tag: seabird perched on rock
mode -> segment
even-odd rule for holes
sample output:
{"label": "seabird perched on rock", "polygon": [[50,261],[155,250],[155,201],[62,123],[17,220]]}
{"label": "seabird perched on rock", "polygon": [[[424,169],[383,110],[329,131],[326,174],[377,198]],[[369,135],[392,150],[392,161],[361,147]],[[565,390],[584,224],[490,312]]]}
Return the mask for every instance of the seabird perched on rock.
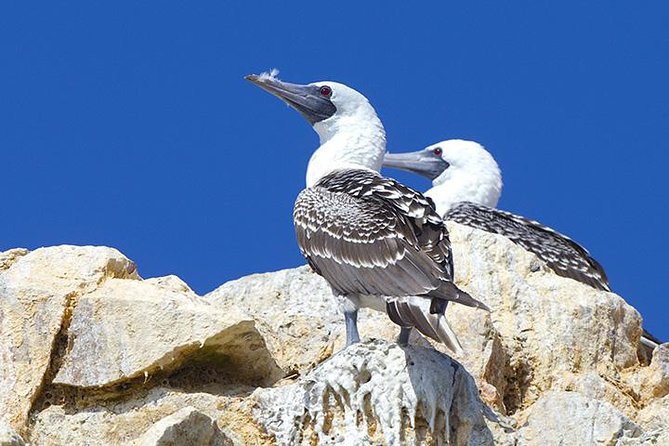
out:
{"label": "seabird perched on rock", "polygon": [[[539,257],[558,275],[576,280],[599,290],[611,291],[605,271],[586,249],[568,237],[536,221],[495,208],[501,195],[502,183],[501,171],[493,156],[481,145],[473,141],[455,139],[442,141],[415,152],[396,154],[386,154],[383,166],[415,172],[432,180],[433,187],[424,194],[434,201],[438,213],[447,221],[453,221],[461,224],[504,236]],[[641,342],[652,348],[658,345],[659,340],[644,330]]]}
{"label": "seabird perched on rock", "polygon": [[385,152],[385,131],[373,107],[362,94],[343,84],[327,81],[301,85],[282,82],[272,73],[246,76],[248,80],[282,100],[302,114],[320,136],[320,147],[312,154],[307,171],[307,188],[299,194],[294,206],[294,222],[299,247],[312,268],[327,280],[338,299],[345,315],[347,338],[347,346],[359,341],[357,314],[359,308],[366,307],[386,312],[391,320],[402,327],[399,342],[406,345],[411,328],[415,327],[423,334],[442,342],[455,352],[462,349],[445,318],[444,313],[448,301],[485,309],[485,305],[458,289],[452,281],[453,275],[452,254],[447,230],[433,203],[418,192],[379,174]]}

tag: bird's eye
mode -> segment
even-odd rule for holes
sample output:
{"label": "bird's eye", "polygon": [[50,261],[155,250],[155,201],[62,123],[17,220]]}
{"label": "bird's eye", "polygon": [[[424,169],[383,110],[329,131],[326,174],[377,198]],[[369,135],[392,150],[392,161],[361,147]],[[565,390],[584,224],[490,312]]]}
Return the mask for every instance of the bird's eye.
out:
{"label": "bird's eye", "polygon": [[434,155],[439,156],[441,156],[443,152],[441,148],[439,147],[437,147],[433,149],[433,151]]}
{"label": "bird's eye", "polygon": [[325,97],[330,97],[332,94],[332,89],[328,86],[322,86],[320,89],[320,94]]}

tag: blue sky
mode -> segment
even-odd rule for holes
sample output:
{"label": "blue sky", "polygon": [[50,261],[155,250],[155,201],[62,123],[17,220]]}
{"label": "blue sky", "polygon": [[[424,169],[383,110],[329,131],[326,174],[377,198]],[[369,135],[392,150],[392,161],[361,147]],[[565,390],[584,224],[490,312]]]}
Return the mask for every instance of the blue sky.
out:
{"label": "blue sky", "polygon": [[[244,75],[278,66],[283,80],[304,83],[325,79],[345,82],[367,95],[386,125],[390,151],[409,151],[445,138],[472,138],[486,145],[500,162],[506,183],[499,207],[540,220],[583,243],[607,270],[614,289],[643,313],[648,329],[669,340],[667,277],[667,166],[669,162],[669,6],[662,2],[530,2],[422,3],[391,6],[389,2],[208,2],[136,4],[132,2],[4,3],[0,8],[0,155],[4,194],[0,214],[0,249],[66,244],[112,245],[137,262],[144,277],[176,273],[202,294],[235,277],[303,264],[294,240],[291,215],[293,200],[303,186],[307,159],[318,144],[316,135],[297,113],[242,79]],[[429,186],[426,180],[393,172],[399,179],[423,190]]]}

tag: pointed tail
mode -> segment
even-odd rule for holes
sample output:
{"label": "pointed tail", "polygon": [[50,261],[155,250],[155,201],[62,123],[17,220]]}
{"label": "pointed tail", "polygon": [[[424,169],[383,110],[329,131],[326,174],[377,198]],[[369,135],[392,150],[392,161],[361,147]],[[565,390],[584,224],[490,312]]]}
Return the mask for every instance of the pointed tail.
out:
{"label": "pointed tail", "polygon": [[388,301],[386,302],[386,310],[391,320],[398,325],[405,327],[414,327],[424,335],[444,344],[451,350],[460,355],[463,351],[462,347],[457,337],[449,325],[444,314],[446,301],[440,301],[444,303],[440,308],[441,312],[431,312],[432,304],[436,299],[430,299],[423,297],[406,297]]}
{"label": "pointed tail", "polygon": [[645,329],[643,329],[642,335],[640,340],[643,345],[652,353],[653,350],[662,343],[658,338],[654,336]]}
{"label": "pointed tail", "polygon": [[[453,282],[447,281],[443,281],[439,288],[428,293],[428,296],[442,300],[455,302],[466,306],[478,308],[485,310],[489,312],[491,310],[484,303],[474,298],[466,292],[458,288]],[[431,306],[431,312],[438,312],[437,310],[433,310]]]}

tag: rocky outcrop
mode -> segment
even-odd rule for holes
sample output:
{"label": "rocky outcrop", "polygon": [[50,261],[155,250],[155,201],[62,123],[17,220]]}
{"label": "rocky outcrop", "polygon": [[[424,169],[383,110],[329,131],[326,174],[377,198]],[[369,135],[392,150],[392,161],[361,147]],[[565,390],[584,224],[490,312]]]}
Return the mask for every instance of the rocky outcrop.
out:
{"label": "rocky outcrop", "polygon": [[[472,228],[450,224],[456,270],[456,282],[469,293],[483,299],[492,310],[492,324],[497,333],[509,360],[509,375],[504,388],[497,389],[502,395],[507,410],[513,412],[530,406],[546,391],[561,383],[578,381],[580,375],[592,372],[600,376],[613,376],[638,365],[637,350],[641,333],[641,316],[620,297],[612,293],[602,292],[570,279],[559,279],[534,255],[522,249],[516,249],[507,239],[495,234],[488,234]],[[468,320],[467,309],[453,308],[450,320],[464,321]],[[458,335],[467,326],[461,326]]]}
{"label": "rocky outcrop", "polygon": [[32,405],[57,362],[58,343],[66,331],[70,315],[79,297],[95,289],[106,279],[114,277],[132,279],[136,278],[135,265],[114,249],[93,247],[67,247],[43,248],[30,253],[25,250],[11,250],[0,255],[0,358],[0,417],[20,432],[25,428]]}
{"label": "rocky outcrop", "polygon": [[451,224],[458,285],[490,306],[491,313],[450,304],[447,315],[465,350],[459,357],[413,333],[410,347],[400,348],[394,341],[399,329],[383,314],[365,310],[358,317],[363,343],[344,350],[344,323],[325,281],[305,267],[254,275],[227,283],[205,296],[199,296],[175,276],[142,280],[132,262],[111,248],[60,246],[29,251],[18,249],[0,253],[0,444],[54,445],[167,444],[235,445],[252,444],[432,444],[487,445],[615,444],[624,445],[663,444],[669,437],[669,344],[656,349],[648,366],[637,358],[641,325],[640,315],[620,297],[553,274],[540,260],[502,237]]}
{"label": "rocky outcrop", "polygon": [[222,361],[230,363],[230,368],[235,370],[236,379],[271,383],[283,375],[267,349],[263,338],[256,329],[254,320],[232,308],[222,311],[194,294],[185,284],[174,276],[157,280],[150,279],[145,281],[110,279],[93,291],[80,298],[72,316],[68,331],[68,348],[53,383],[81,387],[104,387],[141,376],[147,379],[158,371],[167,372],[176,368],[187,359],[191,361],[207,356],[209,362]]}
{"label": "rocky outcrop", "polygon": [[473,379],[463,367],[452,359],[432,349],[412,346],[401,348],[396,344],[378,340],[369,343],[356,345],[342,351],[307,374],[296,383],[278,388],[257,390],[254,395],[259,402],[257,419],[280,444],[403,444],[431,443],[468,444],[492,444],[493,436],[484,419],[487,409],[480,399]]}

